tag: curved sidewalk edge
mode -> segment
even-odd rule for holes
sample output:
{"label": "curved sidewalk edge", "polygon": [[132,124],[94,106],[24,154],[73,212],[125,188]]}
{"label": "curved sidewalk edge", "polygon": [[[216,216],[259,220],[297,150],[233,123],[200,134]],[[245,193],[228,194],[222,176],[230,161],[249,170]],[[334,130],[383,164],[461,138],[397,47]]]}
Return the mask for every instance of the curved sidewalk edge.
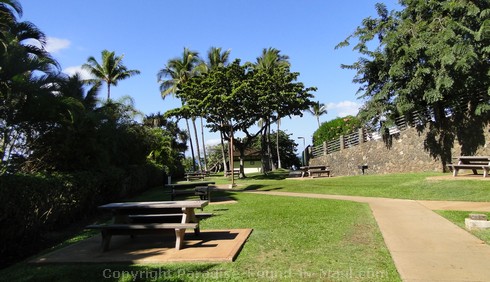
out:
{"label": "curved sidewalk edge", "polygon": [[472,207],[479,207],[478,211],[490,211],[490,203],[468,203],[464,206],[464,202],[423,201],[396,199],[336,195],[312,194],[304,193],[254,191],[245,193],[253,193],[269,195],[302,197],[324,199],[345,200],[365,203],[369,204],[399,273],[403,281],[490,281],[490,246],[466,231],[455,225],[432,211],[430,207],[436,207],[440,209],[445,206],[452,209],[467,210],[473,211]]}

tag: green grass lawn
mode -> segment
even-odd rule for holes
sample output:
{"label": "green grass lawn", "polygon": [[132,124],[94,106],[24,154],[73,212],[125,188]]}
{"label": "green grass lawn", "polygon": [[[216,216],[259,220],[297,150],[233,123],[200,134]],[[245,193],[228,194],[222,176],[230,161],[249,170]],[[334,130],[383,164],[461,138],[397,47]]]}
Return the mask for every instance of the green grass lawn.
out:
{"label": "green grass lawn", "polygon": [[[428,177],[435,176],[441,176],[449,174],[435,173],[393,174],[381,175],[363,175],[340,177],[305,179],[290,179],[286,178],[281,181],[276,181],[282,177],[280,173],[276,173],[271,181],[261,176],[253,176],[243,180],[238,180],[238,188],[250,190],[269,190],[293,192],[310,193],[363,196],[421,200],[450,200],[473,201],[490,201],[490,182],[477,178],[470,180],[453,180],[450,178],[446,180],[433,180]],[[282,173],[283,178],[286,173]]]}
{"label": "green grass lawn", "polygon": [[[234,263],[171,263],[156,265],[95,264],[59,265],[30,265],[24,262],[0,271],[0,277],[6,281],[135,281],[175,281],[193,281],[197,280],[216,281],[275,281],[279,280],[300,281],[400,281],[399,277],[371,212],[367,204],[333,200],[281,197],[242,193],[241,190],[270,190],[309,193],[336,194],[409,199],[490,201],[490,182],[474,180],[441,181],[427,180],[428,176],[442,175],[437,173],[414,174],[370,175],[299,180],[295,179],[284,179],[285,172],[271,174],[266,177],[259,175],[236,181],[238,185],[234,191],[214,193],[212,197],[227,196],[238,201],[234,204],[207,206],[205,212],[213,212],[216,216],[202,222],[202,229],[253,228],[253,232]],[[168,196],[160,187],[130,200],[168,200]],[[443,212],[441,214],[459,223],[469,213]],[[63,244],[76,242],[94,233],[82,232]],[[230,183],[224,177],[211,178],[219,184]]]}

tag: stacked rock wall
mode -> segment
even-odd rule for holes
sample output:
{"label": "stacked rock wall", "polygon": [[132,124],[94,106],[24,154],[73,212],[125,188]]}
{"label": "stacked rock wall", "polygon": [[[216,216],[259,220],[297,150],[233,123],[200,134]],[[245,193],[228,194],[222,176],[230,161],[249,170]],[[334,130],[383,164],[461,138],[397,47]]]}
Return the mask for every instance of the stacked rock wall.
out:
{"label": "stacked rock wall", "polygon": [[[429,152],[425,150],[424,145],[425,134],[417,132],[413,127],[394,135],[389,147],[383,140],[369,141],[355,146],[331,153],[315,158],[310,159],[309,165],[326,165],[330,166],[333,176],[346,175],[354,175],[362,173],[358,166],[363,165],[368,165],[367,173],[372,174],[402,173],[409,172],[443,171],[441,161],[430,156]],[[489,130],[486,128],[485,133],[486,144],[479,149],[475,155],[490,155],[490,137]],[[452,155],[455,157],[460,155],[460,146],[456,145],[453,149]]]}

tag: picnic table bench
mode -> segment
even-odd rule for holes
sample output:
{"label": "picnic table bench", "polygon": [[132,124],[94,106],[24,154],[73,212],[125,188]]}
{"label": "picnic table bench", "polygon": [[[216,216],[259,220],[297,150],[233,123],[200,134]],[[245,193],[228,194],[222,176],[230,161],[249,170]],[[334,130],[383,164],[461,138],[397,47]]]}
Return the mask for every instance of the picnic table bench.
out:
{"label": "picnic table bench", "polygon": [[137,202],[115,203],[99,206],[100,209],[104,209],[111,210],[113,215],[113,223],[88,225],[85,229],[93,229],[101,231],[102,240],[101,251],[108,251],[112,236],[117,235],[129,235],[133,238],[135,235],[156,234],[161,234],[173,229],[175,233],[175,247],[178,251],[183,247],[185,232],[188,229],[193,229],[196,235],[200,234],[199,223],[200,219],[207,218],[213,214],[201,214],[199,217],[194,211],[195,208],[202,208],[208,204],[208,201],[162,201],[158,202]]}
{"label": "picnic table bench", "polygon": [[199,196],[201,200],[210,200],[211,187],[208,185],[213,185],[216,183],[213,181],[203,181],[199,182],[180,183],[174,184],[166,184],[164,188],[168,188],[171,196],[171,200],[174,200],[176,196],[181,195],[194,195]]}
{"label": "picnic table bench", "polygon": [[329,177],[331,176],[330,174],[330,170],[328,166],[321,165],[319,166],[304,166],[300,167],[301,172],[302,170],[302,175],[300,176],[304,177],[306,175],[310,176],[308,177],[312,177],[315,175],[321,176],[322,174],[326,174],[328,178]]}
{"label": "picnic table bench", "polygon": [[465,169],[472,170],[473,174],[478,174],[476,170],[483,170],[483,177],[487,177],[488,173],[490,169],[490,156],[462,156],[455,158],[457,160],[457,164],[450,164],[446,165],[453,171],[453,176],[456,177],[460,169]]}

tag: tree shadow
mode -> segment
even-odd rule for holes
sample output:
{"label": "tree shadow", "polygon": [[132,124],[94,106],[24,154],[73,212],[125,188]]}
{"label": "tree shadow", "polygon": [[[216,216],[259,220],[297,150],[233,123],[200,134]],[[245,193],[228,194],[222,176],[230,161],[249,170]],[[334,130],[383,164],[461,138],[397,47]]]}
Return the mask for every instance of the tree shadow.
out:
{"label": "tree shadow", "polygon": [[257,184],[252,184],[254,185],[249,185],[242,190],[244,191],[248,191],[259,190],[261,188],[265,187],[265,185]]}
{"label": "tree shadow", "polygon": [[265,174],[255,175],[248,177],[247,178],[247,179],[258,180],[281,180],[285,179],[289,176],[289,172],[287,171],[283,172],[276,172]]}

